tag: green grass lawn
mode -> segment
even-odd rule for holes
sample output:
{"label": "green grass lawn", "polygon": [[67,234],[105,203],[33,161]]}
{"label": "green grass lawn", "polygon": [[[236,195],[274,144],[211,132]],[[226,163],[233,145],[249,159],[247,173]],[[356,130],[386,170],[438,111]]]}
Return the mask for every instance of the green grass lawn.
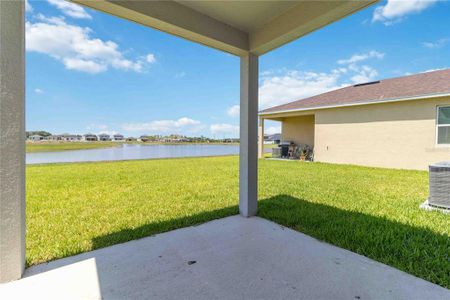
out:
{"label": "green grass lawn", "polygon": [[[31,265],[122,242],[238,213],[238,157],[233,157],[201,158],[43,165],[27,166],[27,264]],[[427,196],[427,172],[384,169],[292,161],[275,161],[261,160],[259,175],[260,216],[328,242],[390,265],[448,288],[450,287],[450,215],[420,210],[418,206]]]}
{"label": "green grass lawn", "polygon": [[120,146],[120,143],[114,142],[42,142],[38,143],[26,143],[26,152],[52,152],[59,151],[74,150],[93,149],[102,148],[115,147]]}

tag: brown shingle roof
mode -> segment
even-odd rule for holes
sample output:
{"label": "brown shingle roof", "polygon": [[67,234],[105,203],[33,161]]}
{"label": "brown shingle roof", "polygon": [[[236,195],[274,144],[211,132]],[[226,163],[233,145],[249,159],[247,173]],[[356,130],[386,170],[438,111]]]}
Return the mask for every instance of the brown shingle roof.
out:
{"label": "brown shingle roof", "polygon": [[352,104],[356,105],[359,103],[374,103],[411,97],[426,96],[450,93],[450,68],[444,70],[440,70],[401,77],[382,80],[372,83],[355,85],[339,89],[296,101],[266,109],[260,112],[263,114],[294,110],[304,110],[322,107],[329,107]]}

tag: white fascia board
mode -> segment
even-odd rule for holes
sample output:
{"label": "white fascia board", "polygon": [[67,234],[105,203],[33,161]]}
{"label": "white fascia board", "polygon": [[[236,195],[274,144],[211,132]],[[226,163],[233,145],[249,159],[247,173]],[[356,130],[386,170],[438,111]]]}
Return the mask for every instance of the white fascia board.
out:
{"label": "white fascia board", "polygon": [[367,105],[375,104],[379,104],[397,102],[417,100],[442,97],[450,96],[450,93],[442,93],[440,94],[432,94],[416,96],[411,97],[395,98],[386,99],[381,101],[374,100],[370,100],[362,102],[346,103],[347,104],[331,105],[317,106],[305,108],[287,110],[283,110],[270,112],[260,112],[258,116],[265,116],[276,115],[284,113],[302,112],[305,111],[318,110],[336,108]]}

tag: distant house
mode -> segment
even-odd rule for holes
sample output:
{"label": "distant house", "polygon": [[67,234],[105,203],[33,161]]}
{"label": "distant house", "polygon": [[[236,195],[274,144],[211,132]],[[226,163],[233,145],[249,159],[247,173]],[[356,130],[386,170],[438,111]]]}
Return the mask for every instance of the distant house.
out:
{"label": "distant house", "polygon": [[172,135],[162,138],[162,141],[166,143],[174,143],[187,142],[188,140],[185,136],[173,134]]}
{"label": "distant house", "polygon": [[131,142],[132,141],[137,141],[137,138],[133,137],[127,137],[126,140],[127,141]]}
{"label": "distant house", "polygon": [[281,140],[281,133],[276,133],[278,134],[266,135],[264,137],[264,144],[280,144]]}
{"label": "distant house", "polygon": [[123,135],[119,134],[114,134],[112,138],[113,141],[124,141],[124,139],[125,139]]}
{"label": "distant house", "polygon": [[51,135],[47,137],[46,140],[51,141],[62,141],[62,135]]}
{"label": "distant house", "polygon": [[52,135],[45,138],[46,140],[51,141],[64,141],[69,142],[80,141],[82,140],[82,136],[80,135],[66,134],[63,134],[59,135]]}
{"label": "distant house", "polygon": [[[298,145],[306,144],[314,148],[314,160],[322,162],[339,163],[394,168],[415,169],[426,169],[430,163],[450,160],[450,69],[441,70],[353,85],[264,110],[259,113],[262,125],[265,119],[282,122],[282,141],[291,141]],[[262,142],[258,153],[262,153]]]}
{"label": "distant house", "polygon": [[[239,143],[239,138],[226,138],[222,140],[218,140],[224,143]],[[209,140],[205,140],[205,142],[209,143],[210,142]]]}
{"label": "distant house", "polygon": [[82,141],[98,141],[98,137],[96,135],[89,133],[88,134],[84,134],[82,138]]}
{"label": "distant house", "polygon": [[140,136],[138,139],[138,141],[143,142],[148,142],[150,139],[146,136]]}
{"label": "distant house", "polygon": [[73,142],[76,141],[80,141],[82,140],[82,136],[80,135],[62,134],[64,135],[61,135],[62,140],[65,141]]}
{"label": "distant house", "polygon": [[163,142],[168,143],[177,143],[186,142],[188,141],[187,138],[182,137],[180,138],[173,138],[167,137],[169,138],[165,138],[164,137]]}
{"label": "distant house", "polygon": [[44,137],[40,135],[33,135],[28,138],[30,141],[37,142],[35,141],[40,141],[44,140]]}
{"label": "distant house", "polygon": [[223,139],[222,142],[225,143],[233,143],[234,141],[234,139],[230,138],[225,138],[227,139]]}
{"label": "distant house", "polygon": [[98,137],[99,141],[110,141],[111,139],[110,135],[103,133],[101,134],[99,134]]}

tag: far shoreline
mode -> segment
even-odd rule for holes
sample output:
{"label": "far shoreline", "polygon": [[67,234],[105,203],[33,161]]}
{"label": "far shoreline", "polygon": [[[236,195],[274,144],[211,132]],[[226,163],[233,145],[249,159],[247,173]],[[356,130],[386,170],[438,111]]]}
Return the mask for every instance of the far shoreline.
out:
{"label": "far shoreline", "polygon": [[233,142],[228,143],[222,142],[154,142],[148,142],[128,141],[118,142],[106,141],[84,142],[53,142],[42,141],[38,142],[26,142],[26,153],[53,152],[67,151],[76,150],[83,150],[96,149],[117,147],[121,146],[125,144],[134,145],[142,145],[146,146],[155,145],[231,145],[239,145],[239,143]]}

